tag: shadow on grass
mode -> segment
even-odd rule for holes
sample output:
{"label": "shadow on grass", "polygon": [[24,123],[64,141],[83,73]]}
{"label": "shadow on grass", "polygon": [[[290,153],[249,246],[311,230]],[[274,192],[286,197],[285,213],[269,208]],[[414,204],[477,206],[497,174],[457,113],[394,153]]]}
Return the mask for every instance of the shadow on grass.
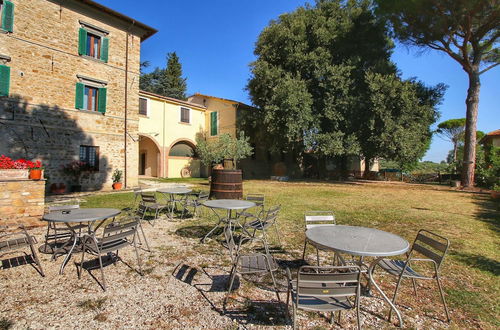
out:
{"label": "shadow on grass", "polygon": [[496,260],[479,255],[475,254],[464,253],[455,251],[452,251],[450,254],[454,256],[458,261],[468,266],[479,269],[479,270],[487,272],[495,276],[500,276],[500,262]]}
{"label": "shadow on grass", "polygon": [[475,201],[473,202],[479,206],[479,210],[476,214],[476,218],[481,221],[485,222],[492,231],[496,232],[496,234],[500,233],[500,200],[493,200],[490,196],[486,195],[479,195],[475,197]]}
{"label": "shadow on grass", "polygon": [[[202,238],[213,229],[213,224],[212,226],[208,225],[193,225],[195,226],[190,226],[184,227],[177,229],[175,233],[180,236],[186,238]],[[220,228],[216,229],[212,234],[211,237],[216,237],[221,234],[223,230],[221,226]]]}

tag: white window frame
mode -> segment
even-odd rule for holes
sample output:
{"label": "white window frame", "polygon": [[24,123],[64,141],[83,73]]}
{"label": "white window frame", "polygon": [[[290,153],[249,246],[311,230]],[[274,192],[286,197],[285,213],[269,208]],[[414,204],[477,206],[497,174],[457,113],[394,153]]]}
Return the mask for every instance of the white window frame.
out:
{"label": "white window frame", "polygon": [[[150,117],[150,99],[148,97],[140,96],[139,97],[140,100],[141,98],[146,100],[146,115],[145,115],[146,117]],[[139,115],[144,116],[144,115],[139,112]]]}
{"label": "white window frame", "polygon": [[[192,113],[191,108],[186,107],[182,106],[180,106],[179,109],[179,123],[184,124],[191,124],[191,117]],[[182,119],[182,109],[187,109],[189,113],[189,121],[187,122],[183,122]]]}

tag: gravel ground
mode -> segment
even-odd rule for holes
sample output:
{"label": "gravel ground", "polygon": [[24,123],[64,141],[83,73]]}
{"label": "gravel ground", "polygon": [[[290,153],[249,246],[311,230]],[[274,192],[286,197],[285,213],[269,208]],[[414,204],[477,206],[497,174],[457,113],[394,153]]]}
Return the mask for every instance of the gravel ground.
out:
{"label": "gravel ground", "polygon": [[[227,310],[223,314],[222,309],[229,269],[229,254],[215,238],[204,244],[186,234],[180,235],[178,229],[183,223],[161,219],[153,226],[145,223],[144,228],[152,249],[151,254],[141,249],[144,277],[136,272],[137,264],[133,247],[119,251],[124,262],[108,265],[105,269],[108,290],[104,293],[96,280],[86,270],[78,280],[74,260],[80,261],[80,254],[76,254],[67,266],[63,275],[57,274],[63,257],[51,262],[50,255],[39,253],[46,277],[42,277],[29,265],[0,270],[0,303],[0,328],[25,329],[70,328],[78,329],[97,328],[143,328],[152,329],[207,328],[211,329],[244,328],[290,327],[291,323],[284,316],[284,304],[277,301],[269,278],[240,278],[228,302]],[[415,311],[412,306],[399,305],[403,313],[406,327],[425,329],[447,327],[447,323],[440,321],[444,314],[438,300],[428,300],[419,297],[419,304],[427,304],[427,312]],[[393,324],[386,321],[387,307],[379,296],[361,298],[361,314],[362,326],[366,328],[394,328]],[[343,313],[341,325],[329,323],[324,314],[299,311],[298,316],[299,326],[306,328],[354,328],[356,324],[355,312],[351,311]],[[291,255],[300,256],[302,251],[287,251],[287,254],[275,254],[280,265],[294,266],[298,264]],[[30,232],[38,238],[37,248],[43,243],[44,228],[37,228]],[[404,296],[410,297],[411,290],[402,290],[403,301],[409,301]],[[277,275],[284,291],[284,271]],[[389,277],[382,286],[391,291]],[[100,272],[95,270],[91,273],[100,281]],[[286,299],[285,293],[281,293],[282,301]]]}

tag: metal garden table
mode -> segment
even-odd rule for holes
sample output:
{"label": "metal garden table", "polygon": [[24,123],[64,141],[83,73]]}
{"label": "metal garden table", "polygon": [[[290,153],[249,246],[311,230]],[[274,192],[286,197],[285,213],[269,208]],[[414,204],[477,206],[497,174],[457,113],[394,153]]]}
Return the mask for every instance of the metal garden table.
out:
{"label": "metal garden table", "polygon": [[[72,242],[72,246],[68,252],[60,268],[60,274],[63,274],[64,268],[70,259],[78,242],[81,239],[80,232],[75,231],[71,225],[77,223],[87,223],[88,227],[88,233],[94,234],[97,229],[103,224],[105,219],[113,218],[121,213],[121,210],[110,208],[80,208],[64,211],[56,211],[45,214],[42,218],[42,220],[62,223],[66,224],[72,233],[72,239],[70,239],[59,249],[63,249]],[[101,222],[94,228],[92,227],[97,221]]]}
{"label": "metal garden table", "polygon": [[188,194],[192,192],[192,189],[191,189],[184,187],[170,187],[168,188],[163,188],[157,189],[157,192],[161,193],[165,195],[169,195],[168,200],[168,201],[171,205],[170,212],[170,219],[173,219],[174,212],[176,205],[176,203],[180,203],[183,208],[185,207],[182,204],[183,199],[182,198],[178,199],[175,198],[176,195],[183,195],[183,198],[186,198]]}
{"label": "metal garden table", "polygon": [[376,229],[356,226],[333,225],[331,226],[313,227],[306,231],[306,238],[322,249],[338,252],[361,257],[361,264],[364,256],[376,258],[368,265],[362,264],[368,268],[368,272],[369,285],[373,285],[380,293],[384,299],[396,312],[401,328],[403,324],[401,313],[376,283],[374,279],[373,273],[376,266],[384,257],[401,255],[408,251],[410,244],[404,239],[397,235]]}
{"label": "metal garden table", "polygon": [[[253,202],[243,200],[229,199],[219,199],[217,200],[209,200],[204,202],[203,205],[213,210],[219,219],[218,223],[215,226],[210,232],[205,235],[201,241],[204,242],[222,223],[226,223],[237,222],[237,215],[236,211],[246,210],[257,205]],[[227,215],[226,218],[221,217],[214,209],[222,209],[227,211]],[[237,224],[242,228],[241,224]]]}

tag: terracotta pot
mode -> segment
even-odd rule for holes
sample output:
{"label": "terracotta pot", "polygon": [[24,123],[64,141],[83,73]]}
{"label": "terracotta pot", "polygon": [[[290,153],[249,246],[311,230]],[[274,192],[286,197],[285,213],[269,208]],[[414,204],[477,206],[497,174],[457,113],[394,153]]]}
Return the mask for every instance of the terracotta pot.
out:
{"label": "terracotta pot", "polygon": [[112,184],[113,189],[116,190],[120,190],[122,187],[122,183],[120,182],[116,182]]}
{"label": "terracotta pot", "polygon": [[66,185],[63,183],[58,183],[60,184],[54,183],[50,185],[50,192],[54,194],[64,194],[66,190]]}
{"label": "terracotta pot", "polygon": [[42,170],[40,169],[31,169],[29,173],[29,179],[34,180],[40,180],[42,176]]}

